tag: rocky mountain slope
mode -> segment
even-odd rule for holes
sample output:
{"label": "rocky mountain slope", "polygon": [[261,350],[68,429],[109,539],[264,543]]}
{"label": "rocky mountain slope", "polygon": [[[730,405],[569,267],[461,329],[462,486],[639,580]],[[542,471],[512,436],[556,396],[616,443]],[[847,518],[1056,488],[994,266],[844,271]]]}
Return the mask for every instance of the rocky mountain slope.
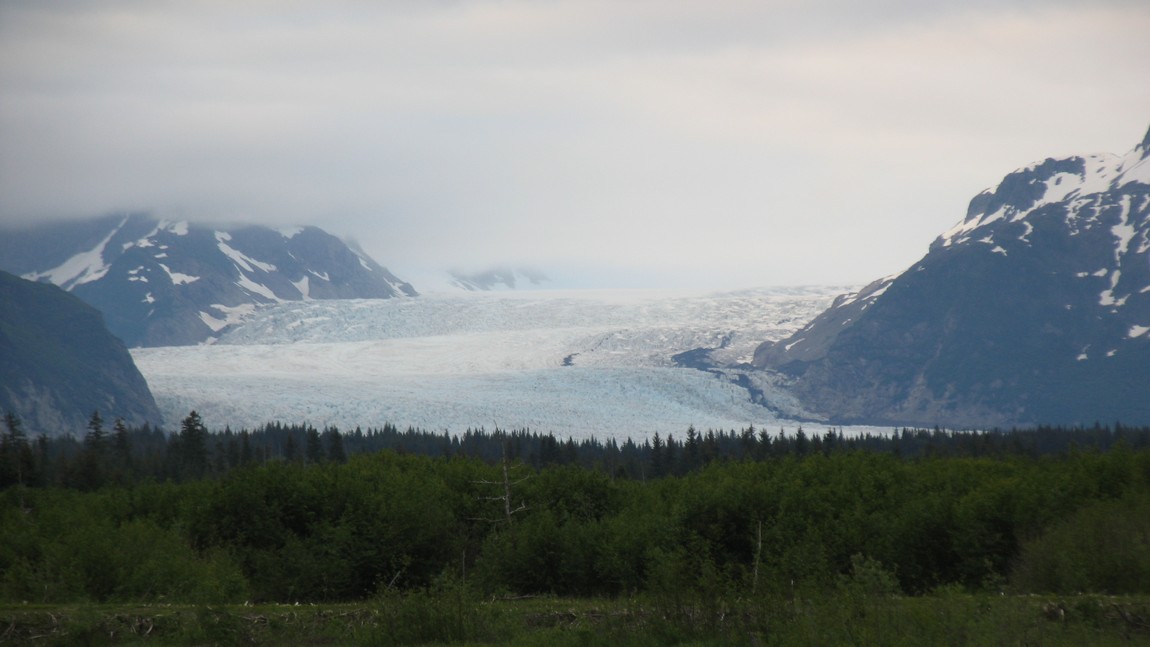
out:
{"label": "rocky mountain slope", "polygon": [[106,330],[99,312],[56,286],[27,281],[0,271],[0,376],[0,411],[15,413],[24,424],[25,431],[33,435],[71,433],[81,438],[92,411],[100,411],[105,421],[120,417],[133,424],[160,423],[161,416],[145,381],[123,343]]}
{"label": "rocky mountain slope", "polygon": [[59,285],[103,312],[108,328],[129,346],[186,345],[209,341],[261,305],[295,300],[415,296],[415,290],[364,254],[314,226],[281,231],[258,226],[218,227],[157,220],[144,214],[111,216],[95,220],[52,224],[6,233],[0,238],[0,268],[34,281],[45,281]]}
{"label": "rocky mountain slope", "polygon": [[899,276],[877,281],[858,293],[841,297],[823,314],[789,338],[759,347],[754,364],[790,376],[793,390],[807,406],[840,423],[901,424],[987,427],[1020,424],[1150,423],[1150,138],[1150,133],[1126,156],[1094,155],[1045,160],[1008,174],[997,186],[974,197],[964,219],[934,242],[924,258]]}

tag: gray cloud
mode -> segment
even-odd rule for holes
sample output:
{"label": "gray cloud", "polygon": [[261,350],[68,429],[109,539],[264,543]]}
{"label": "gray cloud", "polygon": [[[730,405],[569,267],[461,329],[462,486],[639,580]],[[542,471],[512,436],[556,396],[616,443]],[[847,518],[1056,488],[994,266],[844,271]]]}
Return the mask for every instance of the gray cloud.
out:
{"label": "gray cloud", "polygon": [[600,1],[347,2],[0,3],[0,220],[11,222],[94,215],[116,210],[150,210],[169,217],[316,224],[358,241],[395,272],[526,262],[546,269],[597,266],[596,281],[722,285],[866,280],[909,266],[935,235],[962,217],[968,199],[1012,169],[1048,155],[1128,150],[1150,125],[1149,10],[1141,3],[931,3]]}

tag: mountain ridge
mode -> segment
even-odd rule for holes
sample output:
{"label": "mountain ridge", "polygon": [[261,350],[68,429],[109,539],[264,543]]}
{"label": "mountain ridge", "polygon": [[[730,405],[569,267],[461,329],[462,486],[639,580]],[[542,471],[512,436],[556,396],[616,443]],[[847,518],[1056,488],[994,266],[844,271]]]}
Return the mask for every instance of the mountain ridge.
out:
{"label": "mountain ridge", "polygon": [[1030,424],[1089,424],[1099,420],[1144,423],[1150,419],[1150,285],[1150,131],[1140,144],[1123,156],[1105,154],[1049,159],[1018,169],[972,199],[964,219],[935,239],[925,256],[905,272],[836,303],[791,338],[758,347],[754,365],[787,375],[798,398],[833,422],[991,427]]}
{"label": "mountain ridge", "polygon": [[158,219],[146,214],[120,214],[87,221],[57,223],[7,232],[0,246],[0,265],[6,270],[30,280],[51,282],[62,287],[103,312],[110,330],[130,346],[182,345],[209,342],[259,306],[286,301],[337,298],[388,298],[418,295],[411,285],[399,279],[360,250],[313,226],[277,230],[256,225],[218,226]]}

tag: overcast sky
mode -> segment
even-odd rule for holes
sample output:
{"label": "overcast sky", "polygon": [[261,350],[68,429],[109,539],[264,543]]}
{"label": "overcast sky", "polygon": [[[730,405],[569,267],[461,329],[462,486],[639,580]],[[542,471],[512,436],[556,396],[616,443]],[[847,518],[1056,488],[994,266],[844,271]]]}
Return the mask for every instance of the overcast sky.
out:
{"label": "overcast sky", "polygon": [[1052,155],[1129,151],[1150,125],[1150,2],[758,0],[494,0],[82,2],[0,0],[0,222],[13,223],[141,209],[169,218],[316,225],[358,241],[374,258],[405,278],[452,267],[476,269],[495,263],[532,265],[571,284],[715,288],[804,283],[860,283],[903,270],[923,255],[932,239],[963,217],[969,199],[1016,168]]}

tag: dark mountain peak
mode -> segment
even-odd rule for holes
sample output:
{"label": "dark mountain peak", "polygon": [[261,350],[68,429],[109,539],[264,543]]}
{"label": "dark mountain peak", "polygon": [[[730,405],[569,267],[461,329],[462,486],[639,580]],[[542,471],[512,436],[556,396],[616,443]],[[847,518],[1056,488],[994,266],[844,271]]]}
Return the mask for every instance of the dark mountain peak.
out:
{"label": "dark mountain peak", "polygon": [[757,364],[788,375],[804,405],[839,423],[981,426],[1046,423],[1069,424],[1111,420],[1141,424],[1150,418],[1150,300],[1150,163],[1142,144],[1126,155],[1094,155],[1046,160],[1015,171],[971,201],[966,217],[934,242],[924,258],[865,300],[865,308],[849,298],[838,302],[791,338],[763,346],[756,354]]}
{"label": "dark mountain peak", "polygon": [[[982,219],[993,214],[1015,214],[1028,211],[1048,199],[1048,193],[1057,192],[1064,195],[1064,188],[1060,188],[1063,182],[1081,184],[1087,175],[1086,160],[1080,156],[1061,159],[1050,158],[1008,174],[995,188],[984,191],[971,200],[968,207],[966,218],[960,226],[973,223],[981,224]],[[943,234],[939,243],[946,244],[947,234]]]}
{"label": "dark mountain peak", "polygon": [[1033,228],[1032,216],[1041,216],[1077,203],[1076,201],[1131,186],[1150,186],[1150,131],[1141,143],[1125,155],[1099,154],[1047,159],[1009,173],[995,187],[982,192],[970,201],[965,218],[934,241],[930,249],[980,242],[1005,227],[1020,227],[1027,231]]}

